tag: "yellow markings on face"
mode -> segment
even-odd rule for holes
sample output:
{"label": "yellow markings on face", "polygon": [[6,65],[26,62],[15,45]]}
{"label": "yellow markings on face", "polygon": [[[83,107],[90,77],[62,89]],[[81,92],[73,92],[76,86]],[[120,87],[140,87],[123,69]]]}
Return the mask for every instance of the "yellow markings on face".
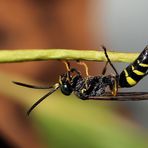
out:
{"label": "yellow markings on face", "polygon": [[143,75],[146,74],[138,70],[134,69],[134,66],[132,66],[132,70],[135,74],[139,75]]}
{"label": "yellow markings on face", "polygon": [[127,81],[129,85],[133,86],[137,83],[133,78],[129,77],[128,72],[125,70],[124,70],[126,78],[126,82]]}

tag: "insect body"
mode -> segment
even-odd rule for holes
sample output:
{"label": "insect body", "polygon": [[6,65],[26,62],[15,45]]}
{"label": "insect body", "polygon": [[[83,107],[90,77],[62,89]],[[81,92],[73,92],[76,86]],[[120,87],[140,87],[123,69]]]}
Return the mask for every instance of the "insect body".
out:
{"label": "insect body", "polygon": [[119,80],[119,83],[120,87],[131,87],[137,84],[143,77],[147,75],[148,65],[148,46],[145,47],[145,48],[135,61],[131,64],[125,69],[121,72]]}

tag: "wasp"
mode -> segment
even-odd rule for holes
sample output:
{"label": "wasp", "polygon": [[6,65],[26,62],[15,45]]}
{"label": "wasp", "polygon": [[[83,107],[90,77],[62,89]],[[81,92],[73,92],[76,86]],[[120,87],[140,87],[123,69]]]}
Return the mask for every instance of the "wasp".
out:
{"label": "wasp", "polygon": [[[144,100],[148,99],[148,93],[146,92],[118,92],[118,89],[124,87],[131,87],[135,85],[146,75],[147,75],[148,61],[148,46],[144,49],[137,59],[125,69],[122,71],[120,75],[118,73],[116,69],[112,63],[107,53],[106,47],[102,46],[107,61],[101,75],[95,76],[90,76],[88,72],[88,68],[86,64],[83,62],[79,62],[79,64],[83,65],[85,68],[85,72],[86,76],[82,76],[81,72],[79,71],[75,68],[71,68],[70,64],[68,61],[64,61],[67,71],[63,74],[59,76],[59,82],[51,86],[36,86],[19,82],[14,81],[12,82],[18,85],[30,88],[39,89],[49,89],[50,91],[33,104],[29,110],[28,109],[27,115],[29,115],[33,109],[47,97],[53,93],[57,90],[60,89],[63,94],[68,96],[72,94],[73,93],[79,98],[83,100],[114,100],[118,101],[135,100]],[[107,68],[108,63],[110,65],[114,71],[115,74],[113,74],[105,75]],[[143,76],[139,74],[144,73]],[[137,74],[136,76],[135,78],[135,74]],[[132,80],[134,80],[134,84]]]}

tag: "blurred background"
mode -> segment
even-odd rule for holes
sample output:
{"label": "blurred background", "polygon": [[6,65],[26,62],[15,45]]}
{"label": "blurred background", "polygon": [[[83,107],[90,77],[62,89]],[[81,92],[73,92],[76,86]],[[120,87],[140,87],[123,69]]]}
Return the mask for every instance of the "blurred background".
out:
{"label": "blurred background", "polygon": [[[74,95],[67,97],[62,94],[58,91],[50,96],[43,102],[31,113],[30,117],[26,117],[26,112],[32,104],[47,92],[43,90],[34,90],[13,85],[12,80],[39,85],[49,85],[58,82],[58,77],[66,70],[62,62],[58,61],[46,61],[42,62],[30,62],[7,64],[1,64],[0,77],[0,132],[0,147],[31,147],[42,148],[46,147],[59,148],[72,148],[76,147],[81,148],[130,148],[147,148],[148,144],[147,140],[148,136],[148,101],[134,102],[121,102],[89,101],[83,101],[75,97]],[[148,2],[145,0],[138,1],[130,0],[78,0],[18,0],[0,0],[0,49],[31,49],[65,48],[68,49],[93,49],[97,50],[103,44],[110,50],[136,52],[141,52],[147,44],[148,34],[147,30],[148,21],[146,16],[148,12],[147,7]],[[104,63],[91,62],[87,62],[90,74],[95,75],[100,74],[104,66]],[[147,76],[137,85],[130,90],[134,91],[147,91]],[[120,73],[127,64],[123,63],[114,63]],[[79,69],[83,74],[84,68],[76,64],[76,62],[71,62],[73,66]],[[110,67],[107,72],[110,73]]]}

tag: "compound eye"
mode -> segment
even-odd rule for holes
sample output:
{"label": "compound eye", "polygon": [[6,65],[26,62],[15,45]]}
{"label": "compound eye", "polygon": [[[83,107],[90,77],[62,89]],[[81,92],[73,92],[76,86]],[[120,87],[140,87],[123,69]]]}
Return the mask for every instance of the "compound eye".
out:
{"label": "compound eye", "polygon": [[61,88],[62,93],[65,95],[70,95],[72,92],[73,91],[71,85],[67,83],[68,84],[62,84],[60,88]]}

